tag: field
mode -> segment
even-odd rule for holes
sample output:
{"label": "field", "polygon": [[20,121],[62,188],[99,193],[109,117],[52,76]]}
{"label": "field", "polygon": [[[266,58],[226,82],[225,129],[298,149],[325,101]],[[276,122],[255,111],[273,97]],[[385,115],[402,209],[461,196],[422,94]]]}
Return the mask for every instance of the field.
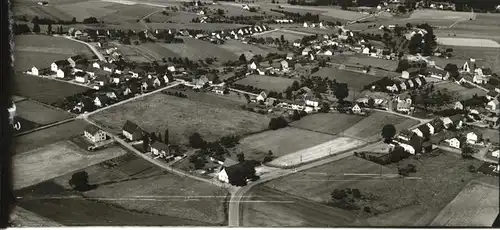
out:
{"label": "field", "polygon": [[160,12],[154,14],[147,18],[152,22],[155,23],[164,23],[168,22],[173,23],[190,23],[194,18],[198,18],[198,16],[196,13],[188,12],[168,12],[169,15],[164,15]]}
{"label": "field", "polygon": [[235,82],[236,84],[247,85],[270,91],[283,92],[287,87],[291,86],[295,79],[291,79],[282,77],[278,77],[262,75],[248,75],[248,76],[242,79]]}
{"label": "field", "polygon": [[[272,188],[321,203],[330,201],[330,193],[337,188],[358,188],[362,195],[372,198],[363,201],[362,205],[370,207],[373,212],[380,213],[380,215],[370,217],[371,214],[361,211],[352,211],[361,218],[365,217],[370,226],[426,226],[437,215],[439,211],[457,195],[467,183],[478,175],[467,172],[467,166],[472,164],[477,167],[482,163],[478,161],[463,161],[460,156],[453,153],[443,153],[435,157],[424,156],[418,160],[412,159],[403,160],[399,165],[404,166],[411,163],[416,165],[417,172],[411,175],[414,179],[402,179],[397,174],[397,165],[382,166],[353,156],[285,177],[266,183],[266,186]],[[398,217],[383,219],[385,213]],[[397,215],[401,211],[405,211],[406,215]]]}
{"label": "field", "polygon": [[[114,132],[121,132],[121,128],[125,124],[126,120],[130,120],[136,123],[147,132],[163,132],[167,127],[171,135],[171,142],[184,144],[188,142],[188,137],[195,132],[200,133],[203,138],[208,141],[214,141],[225,135],[240,135],[262,131],[267,128],[269,120],[266,116],[237,109],[225,108],[214,103],[214,104],[160,94],[156,94],[117,106],[96,114],[92,116],[93,119],[107,127],[111,127]],[[222,102],[228,99],[219,98]]]}
{"label": "field", "polygon": [[239,57],[243,53],[247,59],[248,60],[249,60],[255,55],[260,55],[264,57],[269,53],[277,53],[281,52],[274,48],[270,47],[259,47],[258,45],[246,44],[239,41],[233,40],[226,40],[224,44],[218,46],[233,53]]}
{"label": "field", "polygon": [[474,181],[472,181],[445,207],[431,224],[431,226],[449,226],[447,227],[456,226],[464,226],[477,227],[481,226],[486,227],[491,227],[499,212],[499,190],[498,186],[494,186]]}
{"label": "field", "polygon": [[105,7],[106,9],[114,11],[114,13],[108,14],[98,19],[110,23],[121,23],[125,22],[134,23],[138,20],[151,13],[161,10],[156,7],[146,5],[138,4],[133,5],[119,4],[113,4]]}
{"label": "field", "polygon": [[103,1],[96,0],[94,1],[85,1],[76,3],[58,4],[56,7],[60,10],[76,18],[77,21],[81,21],[86,18],[91,17],[101,18],[102,17],[116,12],[117,11],[109,8],[107,8],[111,5],[115,4],[115,3]]}
{"label": "field", "polygon": [[59,121],[73,117],[71,113],[61,110],[56,109],[35,101],[31,100],[25,100],[20,102],[16,103],[17,110],[16,111],[18,116],[28,120],[39,124],[44,125]]}
{"label": "field", "polygon": [[72,95],[88,90],[88,88],[76,85],[44,78],[18,73],[14,78],[14,88],[13,93],[17,95],[39,101],[46,104],[51,104]]}
{"label": "field", "polygon": [[[222,225],[225,221],[224,205],[227,193],[226,191],[206,183],[193,180],[168,173],[141,159],[129,154],[98,164],[83,169],[89,174],[89,184],[96,185],[95,189],[85,192],[79,193],[71,191],[67,181],[71,178],[72,172],[41,184],[16,192],[18,196],[24,197],[19,200],[20,206],[45,217],[66,225],[94,225],[171,226],[205,226]],[[58,199],[50,199],[50,197],[63,197]],[[42,196],[46,199],[38,199]]]}
{"label": "field", "polygon": [[395,61],[369,57],[365,56],[352,56],[348,58],[348,63],[352,64],[376,67],[384,69],[391,71],[395,71],[397,67],[397,62]]}
{"label": "field", "polygon": [[472,16],[473,15],[469,12],[446,11],[434,10],[416,10],[411,14],[410,18],[413,19],[427,19],[448,20],[469,20]]}
{"label": "field", "polygon": [[316,131],[316,132],[325,133],[336,135],[342,132],[346,129],[359,122],[365,118],[362,116],[344,114],[320,113],[316,113],[318,114],[309,115],[291,123],[290,122],[290,126],[302,129]]}
{"label": "field", "polygon": [[472,98],[475,93],[479,96],[484,96],[488,93],[483,90],[478,88],[466,88],[453,82],[446,82],[444,83],[435,85],[437,89],[445,89],[455,94],[459,97],[460,100],[464,100]]}
{"label": "field", "polygon": [[302,38],[307,35],[297,32],[296,33],[289,30],[271,30],[255,35],[251,35],[258,38],[263,38],[270,37],[274,39],[278,38],[279,40],[283,34],[285,40],[294,41],[298,39],[302,39]]}
{"label": "field", "polygon": [[[156,29],[172,29],[181,30],[187,29],[212,31],[217,30],[236,29],[248,26],[249,25],[235,24],[213,23],[152,23],[148,23],[148,27],[153,31]],[[119,24],[78,24],[74,25],[74,28],[83,29],[87,28],[104,29],[113,29],[130,30],[128,29],[137,30],[144,30],[145,28],[142,23],[136,23],[134,19],[134,22],[126,21]],[[136,18],[139,19],[140,17]]]}
{"label": "field", "polygon": [[454,37],[452,38],[442,37],[438,37],[437,40],[438,44],[444,45],[455,46],[477,47],[488,48],[500,48],[500,44],[498,42],[488,39],[482,39],[462,38],[458,38]]}
{"label": "field", "polygon": [[348,137],[355,137],[359,139],[362,139],[368,142],[372,142],[377,140],[381,138],[381,131],[384,125],[389,124],[393,124],[398,132],[402,130],[418,124],[419,123],[415,120],[400,116],[383,112],[374,112],[369,116],[345,130],[342,134]]}
{"label": "field", "polygon": [[[453,53],[452,53],[455,58],[459,58],[463,60],[467,60],[470,58],[475,58],[478,65],[486,67],[491,68],[493,72],[500,72],[500,49],[489,48],[473,47],[446,46],[446,48],[453,48]],[[466,62],[464,61],[460,62],[462,63],[457,63],[459,68]]]}
{"label": "field", "polygon": [[50,68],[51,63],[59,60],[63,60],[68,58],[72,56],[72,54],[51,53],[45,52],[18,51],[14,51],[14,70],[22,72],[29,70],[35,65],[39,70],[42,68]]}
{"label": "field", "polygon": [[241,206],[242,214],[242,219],[241,224],[245,227],[340,227],[351,226],[355,223],[362,223],[361,220],[356,220],[356,217],[350,213],[343,210],[315,203],[299,197],[293,196],[284,192],[279,191],[263,186],[258,186],[249,191],[247,200],[243,202]]}
{"label": "field", "polygon": [[15,50],[26,52],[41,52],[56,53],[72,55],[75,54],[81,54],[92,57],[94,55],[91,51],[86,45],[67,39],[60,37],[54,37],[46,35],[15,35],[14,38],[15,46]]}
{"label": "field", "polygon": [[65,11],[61,10],[54,6],[40,6],[34,1],[32,1],[31,4],[19,3],[15,3],[12,11],[14,16],[20,16],[24,15],[30,20],[36,16],[40,18],[44,18],[51,19],[56,21],[60,20],[64,20],[68,21],[72,19],[72,16]]}
{"label": "field", "polygon": [[[320,15],[346,20],[353,20],[361,18],[365,16],[367,16],[358,12],[343,10],[334,8],[324,7],[301,6],[299,5],[284,5],[284,10],[287,11],[294,9],[304,10],[304,12],[302,13],[310,12],[314,14],[318,14],[318,11],[323,11]],[[314,13],[312,12],[317,11]]]}
{"label": "field", "polygon": [[325,134],[288,127],[277,130],[272,130],[248,136],[242,139],[237,147],[238,151],[236,152],[241,152],[245,154],[246,159],[251,159],[262,160],[267,154],[270,149],[273,153],[273,156],[279,157],[326,142],[336,138],[332,135]]}
{"label": "field", "polygon": [[66,123],[62,124],[52,127],[13,138],[13,154],[20,154],[29,151],[64,140],[67,140],[72,137],[83,134],[86,123],[81,120],[76,120]]}
{"label": "field", "polygon": [[163,59],[161,58],[175,57],[179,57],[179,55],[164,47],[158,43],[146,43],[138,45],[125,45],[117,43],[114,43],[118,49],[120,53],[124,56],[124,58],[131,61],[139,62],[145,62],[158,61]]}
{"label": "field", "polygon": [[209,42],[204,41],[192,38],[184,38],[184,43],[175,44],[161,43],[156,43],[161,46],[171,51],[177,55],[181,57],[188,58],[191,60],[198,60],[208,58],[217,58],[219,61],[224,62],[231,60],[232,61],[237,60],[238,56],[231,52]]}
{"label": "field", "polygon": [[337,68],[321,68],[320,70],[312,74],[312,76],[318,76],[322,78],[326,77],[333,80],[334,79],[340,83],[347,83],[348,87],[354,89],[358,91],[362,91],[365,86],[370,84],[376,81],[381,79],[383,77],[379,77],[361,73],[351,71],[341,70]]}
{"label": "field", "polygon": [[257,12],[251,12],[242,8],[241,6],[225,5],[209,5],[206,7],[217,14],[217,10],[219,9],[223,9],[225,13],[224,12],[224,16],[228,17],[235,16],[257,16],[262,15],[261,13]]}
{"label": "field", "polygon": [[296,152],[288,154],[284,156],[279,157],[268,163],[269,165],[277,167],[289,167],[299,165],[303,163],[312,161],[320,159],[328,156],[337,154],[361,146],[367,142],[353,138],[345,137],[338,137],[334,139],[317,145],[309,148],[300,150]]}
{"label": "field", "polygon": [[38,149],[20,154],[14,156],[13,161],[13,186],[16,190],[36,184],[74,171],[79,170],[100,162],[117,157],[126,153],[125,150],[115,146],[94,152],[90,155],[87,151],[80,148],[73,143],[68,141],[61,141]]}

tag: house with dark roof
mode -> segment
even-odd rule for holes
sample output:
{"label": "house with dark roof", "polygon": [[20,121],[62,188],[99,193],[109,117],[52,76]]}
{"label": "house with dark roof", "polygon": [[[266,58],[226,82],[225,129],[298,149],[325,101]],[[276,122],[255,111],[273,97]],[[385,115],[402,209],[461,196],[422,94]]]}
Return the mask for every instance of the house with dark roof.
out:
{"label": "house with dark roof", "polygon": [[80,55],[76,55],[74,56],[73,56],[67,59],[67,60],[69,63],[71,67],[75,67],[77,63],[82,63],[86,61],[86,58],[84,56]]}
{"label": "house with dark roof", "polygon": [[136,124],[128,120],[127,120],[122,129],[122,133],[125,137],[127,139],[131,141],[134,141],[142,139],[144,135],[144,131]]}
{"label": "house with dark roof", "polygon": [[66,68],[71,66],[69,62],[67,61],[69,60],[58,60],[60,61],[56,61],[51,64],[51,71],[53,72],[57,72],[57,70]]}
{"label": "house with dark roof", "polygon": [[159,141],[156,141],[152,143],[150,149],[151,147],[151,153],[155,156],[161,158],[166,158],[170,155],[169,146]]}
{"label": "house with dark roof", "polygon": [[84,135],[87,139],[87,140],[93,144],[106,140],[106,132],[92,125],[89,125],[85,127],[84,131]]}
{"label": "house with dark roof", "polygon": [[228,166],[223,166],[218,174],[218,179],[223,182],[228,183],[232,185],[239,186],[245,186],[249,180],[255,177],[255,164],[249,161],[245,161],[234,165]]}
{"label": "house with dark roof", "polygon": [[106,95],[98,95],[94,98],[94,102],[95,106],[99,107],[103,107],[109,104],[110,100]]}
{"label": "house with dark roof", "polygon": [[101,73],[100,74],[96,74],[98,75],[96,76],[94,81],[101,86],[107,85],[109,83],[109,79],[110,80],[108,75]]}
{"label": "house with dark roof", "polygon": [[116,68],[117,66],[115,64],[111,63],[103,63],[105,64],[101,64],[103,65],[101,66],[103,70],[108,72],[113,73],[113,72]]}
{"label": "house with dark roof", "polygon": [[449,72],[444,70],[433,67],[429,68],[428,67],[427,72],[428,72],[430,77],[435,78],[441,80],[448,80],[450,76]]}
{"label": "house with dark roof", "polygon": [[75,81],[81,83],[87,83],[89,79],[89,75],[85,72],[77,72],[73,75],[75,76]]}

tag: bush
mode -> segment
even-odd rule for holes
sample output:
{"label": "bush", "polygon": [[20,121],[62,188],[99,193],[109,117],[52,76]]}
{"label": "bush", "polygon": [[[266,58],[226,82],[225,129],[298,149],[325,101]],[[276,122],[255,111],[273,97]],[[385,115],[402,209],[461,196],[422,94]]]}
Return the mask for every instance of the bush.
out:
{"label": "bush", "polygon": [[269,129],[276,130],[288,126],[288,123],[285,118],[281,117],[273,118],[271,119],[269,123]]}
{"label": "bush", "polygon": [[361,197],[361,193],[360,193],[359,189],[352,189],[352,193],[355,198],[360,198]]}
{"label": "bush", "polygon": [[371,211],[370,207],[365,206],[363,210],[368,213],[371,213]]}
{"label": "bush", "polygon": [[471,165],[468,166],[468,171],[472,173],[473,173],[477,172],[477,168],[476,170],[475,166]]}

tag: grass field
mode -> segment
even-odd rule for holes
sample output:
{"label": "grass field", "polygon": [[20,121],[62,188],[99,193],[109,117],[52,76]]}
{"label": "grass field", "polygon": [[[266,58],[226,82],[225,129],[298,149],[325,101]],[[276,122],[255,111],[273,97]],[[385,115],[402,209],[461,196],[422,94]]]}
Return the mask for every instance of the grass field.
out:
{"label": "grass field", "polygon": [[270,91],[282,92],[288,87],[292,85],[292,83],[296,80],[282,77],[278,77],[263,75],[249,75],[244,78],[235,82],[237,84],[248,85]]}
{"label": "grass field", "polygon": [[351,226],[357,222],[356,217],[350,213],[343,210],[315,203],[302,198],[298,197],[263,186],[257,186],[250,191],[246,202],[242,202],[241,208],[242,212],[242,217],[241,224],[245,227],[340,227]]}
{"label": "grass field", "polygon": [[204,41],[192,38],[183,38],[185,43],[176,44],[160,43],[156,43],[161,46],[171,51],[177,55],[181,57],[186,57],[192,60],[196,60],[208,58],[217,58],[219,61],[224,62],[231,60],[232,61],[237,60],[238,56],[231,52],[209,42]]}
{"label": "grass field", "polygon": [[66,225],[94,225],[169,226],[205,226],[222,225],[225,221],[224,205],[227,192],[209,184],[171,174],[133,155],[128,154],[102,163],[91,166],[84,169],[89,175],[89,183],[97,186],[95,190],[79,193],[71,191],[67,181],[71,178],[72,172],[47,182],[16,192],[18,196],[24,197],[19,200],[20,206],[41,215]]}
{"label": "grass field", "polygon": [[239,57],[243,53],[247,59],[251,59],[254,55],[260,55],[264,57],[269,53],[281,53],[277,49],[270,47],[263,48],[256,45],[242,43],[242,42],[235,40],[226,40],[224,44],[218,46],[229,51],[233,53]]}
{"label": "grass field", "polygon": [[100,150],[92,153],[92,155],[86,153],[87,151],[80,148],[74,144],[68,141],[61,141],[38,149],[20,154],[14,156],[13,161],[13,186],[16,190],[36,184],[74,171],[82,169],[94,164],[126,154],[126,150],[116,146]]}
{"label": "grass field", "polygon": [[300,33],[295,33],[288,31],[278,30],[274,30],[276,31],[268,31],[255,35],[251,35],[258,38],[262,37],[263,38],[270,37],[274,39],[278,38],[279,40],[283,34],[285,40],[294,41],[298,39],[302,39],[305,35]]}
{"label": "grass field", "polygon": [[272,130],[248,136],[242,139],[237,147],[237,152],[241,152],[245,154],[246,159],[251,159],[262,160],[267,154],[270,149],[273,153],[273,156],[279,157],[326,142],[336,138],[332,135],[324,134],[316,132],[308,131],[290,127],[289,127],[277,130]]}
{"label": "grass field", "polygon": [[[493,72],[500,72],[500,49],[495,48],[468,47],[458,46],[446,46],[446,48],[453,48],[453,54],[455,58],[459,58],[463,60],[467,60],[470,58],[475,58],[478,65],[486,67],[491,68]],[[461,62],[462,63],[457,63],[459,67],[465,63],[465,61]]]}
{"label": "grass field", "polygon": [[66,123],[34,132],[28,134],[13,138],[13,154],[20,154],[29,151],[64,140],[67,140],[72,137],[83,134],[83,131],[86,125],[84,121],[80,120],[76,120],[71,122]]}
{"label": "grass field", "polygon": [[438,37],[437,40],[438,44],[444,45],[455,46],[475,47],[490,48],[500,48],[500,44],[498,42],[488,39],[482,39],[464,38],[460,38],[452,37],[454,38],[442,37]]}
{"label": "grass field", "polygon": [[453,82],[448,82],[444,83],[435,85],[437,89],[443,90],[445,89],[454,94],[461,100],[464,100],[472,98],[475,93],[479,96],[484,96],[488,93],[487,92],[481,89],[477,88],[466,88]]}
{"label": "grass field", "polygon": [[195,101],[211,105],[214,105],[220,108],[235,109],[241,109],[241,106],[247,104],[246,98],[242,95],[238,95],[237,93],[231,92],[227,94],[222,95],[213,93],[205,93],[195,92],[194,90],[187,88],[186,90],[182,90],[171,88],[166,91],[175,92],[181,92],[188,96],[189,100]]}
{"label": "grass field", "polygon": [[398,132],[404,129],[406,129],[414,125],[418,124],[418,121],[404,117],[392,114],[381,112],[375,112],[370,115],[364,119],[348,128],[349,129],[344,130],[342,134],[348,137],[355,137],[364,140],[368,142],[372,142],[377,140],[381,138],[381,131],[384,125],[389,124],[393,124]]}
{"label": "grass field", "polygon": [[348,58],[348,63],[358,65],[358,64],[368,66],[376,67],[392,71],[395,71],[397,67],[397,62],[395,61],[369,57],[365,56],[352,56]]}
{"label": "grass field", "polygon": [[411,14],[410,18],[413,19],[428,19],[449,20],[469,20],[472,16],[473,15],[469,12],[446,11],[436,10],[416,10]]}
{"label": "grass field", "polygon": [[76,18],[77,21],[81,21],[86,18],[90,17],[94,17],[99,18],[115,13],[117,11],[112,9],[108,8],[110,5],[114,5],[115,3],[103,1],[95,0],[87,1],[68,3],[55,6],[60,10]]}
{"label": "grass field", "polygon": [[291,122],[290,126],[307,130],[311,130],[322,133],[326,133],[334,135],[338,134],[348,128],[364,119],[364,117],[362,116],[344,114],[320,113],[315,114],[304,117],[297,121]]}
{"label": "grass field", "polygon": [[174,57],[179,57],[179,55],[166,48],[158,43],[145,43],[137,45],[125,45],[117,43],[114,43],[118,49],[123,55],[125,59],[137,62],[146,62],[159,61],[163,58]]}
{"label": "grass field", "polygon": [[29,4],[23,3],[15,3],[13,7],[12,11],[14,15],[19,16],[24,15],[30,20],[36,16],[40,18],[44,18],[51,19],[56,21],[60,20],[64,20],[68,21],[72,19],[72,15],[71,15],[64,11],[53,5],[49,6],[39,6],[35,1],[31,1]]}
{"label": "grass field", "polygon": [[[356,188],[360,190],[361,194],[372,198],[363,201],[363,206],[371,207],[372,211],[382,214],[391,212],[393,216],[401,210],[406,210],[406,215],[388,219],[379,219],[379,215],[370,217],[370,215],[361,210],[352,212],[361,218],[365,217],[371,226],[413,226],[418,223],[425,227],[448,202],[452,200],[468,182],[478,175],[467,172],[467,166],[472,164],[477,167],[481,164],[478,160],[464,161],[459,155],[452,153],[443,153],[435,157],[423,156],[420,160],[410,159],[403,160],[399,165],[404,166],[411,163],[416,165],[417,173],[410,175],[420,179],[403,179],[397,176],[397,165],[382,166],[353,156],[285,177],[266,183],[266,186],[272,188],[318,202],[328,202],[332,191],[337,188]],[[380,178],[381,173],[385,176]]]}
{"label": "grass field", "polygon": [[318,76],[322,78],[326,77],[333,80],[334,79],[340,83],[347,83],[348,87],[360,91],[364,88],[364,86],[368,85],[376,81],[381,79],[382,77],[373,76],[367,74],[344,70],[341,70],[337,68],[333,67],[334,68],[322,68],[318,71],[312,74],[312,76]]}
{"label": "grass field", "polygon": [[[285,11],[289,11],[294,9],[297,10],[303,10],[303,12],[296,11],[303,14],[310,12],[313,14],[317,14],[319,13],[324,16],[346,20],[353,20],[361,18],[365,16],[367,16],[358,12],[343,10],[335,8],[327,7],[316,7],[310,6],[290,5],[283,5]],[[324,11],[322,12],[319,11]]]}
{"label": "grass field", "polygon": [[23,72],[29,70],[35,65],[38,69],[45,68],[50,68],[50,64],[58,60],[63,60],[68,58],[73,55],[69,54],[54,53],[40,52],[15,51],[14,52],[14,70]]}
{"label": "grass field", "polygon": [[198,16],[196,13],[188,12],[168,12],[168,15],[164,15],[160,12],[154,14],[147,18],[152,22],[155,23],[164,23],[168,22],[175,23],[190,23],[194,18],[198,18]]}
{"label": "grass field", "polygon": [[56,109],[43,104],[32,100],[25,100],[20,102],[16,103],[17,110],[16,111],[18,116],[19,116],[30,121],[35,122],[42,125],[48,124],[66,119],[73,117],[71,113],[61,110]]}
{"label": "grass field", "polygon": [[322,158],[349,150],[367,143],[364,141],[352,138],[346,137],[338,137],[334,139],[314,146],[309,148],[300,150],[275,159],[267,164],[277,167],[290,167],[302,164],[303,163],[321,159]]}
{"label": "grass field", "polygon": [[499,212],[499,190],[498,186],[493,186],[472,181],[445,207],[431,224],[431,226],[464,226],[477,227],[481,226],[486,227],[491,227]]}
{"label": "grass field", "polygon": [[161,10],[156,7],[140,4],[131,5],[121,4],[111,4],[104,7],[105,9],[113,12],[109,14],[102,16],[98,19],[110,23],[121,23],[125,22],[134,23],[138,20],[151,13]]}
{"label": "grass field", "polygon": [[45,35],[15,35],[14,38],[15,46],[15,50],[18,50],[26,52],[42,52],[57,53],[68,54],[70,55],[80,53],[90,57],[93,56],[92,52],[86,45],[67,39],[60,37],[56,37]]}
{"label": "grass field", "polygon": [[[225,135],[241,135],[261,131],[267,128],[269,120],[266,116],[241,110],[225,108],[214,104],[160,94],[157,94],[139,99],[132,102],[123,104],[93,115],[92,118],[107,127],[112,127],[113,131],[120,132],[127,119],[135,122],[145,130],[149,132],[163,132],[167,128],[169,128],[172,143],[187,143],[189,136],[196,132],[200,133],[203,138],[208,141],[213,141]],[[223,101],[228,99],[220,98]]]}
{"label": "grass field", "polygon": [[14,93],[23,97],[30,98],[47,104],[51,104],[72,95],[88,90],[88,88],[80,86],[59,81],[55,81],[50,79],[33,76],[25,74],[17,74],[14,78],[14,88],[13,93]]}

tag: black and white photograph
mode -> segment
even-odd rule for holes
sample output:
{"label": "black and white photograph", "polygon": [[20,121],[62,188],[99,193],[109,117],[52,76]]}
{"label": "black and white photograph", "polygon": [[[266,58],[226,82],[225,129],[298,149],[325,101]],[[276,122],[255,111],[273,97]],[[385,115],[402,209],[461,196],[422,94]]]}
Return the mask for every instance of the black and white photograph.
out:
{"label": "black and white photograph", "polygon": [[9,0],[9,11],[13,60],[10,96],[4,111],[8,116],[7,132],[12,134],[10,148],[11,172],[12,207],[8,227],[154,226],[159,227],[285,227],[331,228],[350,227],[499,227],[500,123],[500,0],[62,0]]}

